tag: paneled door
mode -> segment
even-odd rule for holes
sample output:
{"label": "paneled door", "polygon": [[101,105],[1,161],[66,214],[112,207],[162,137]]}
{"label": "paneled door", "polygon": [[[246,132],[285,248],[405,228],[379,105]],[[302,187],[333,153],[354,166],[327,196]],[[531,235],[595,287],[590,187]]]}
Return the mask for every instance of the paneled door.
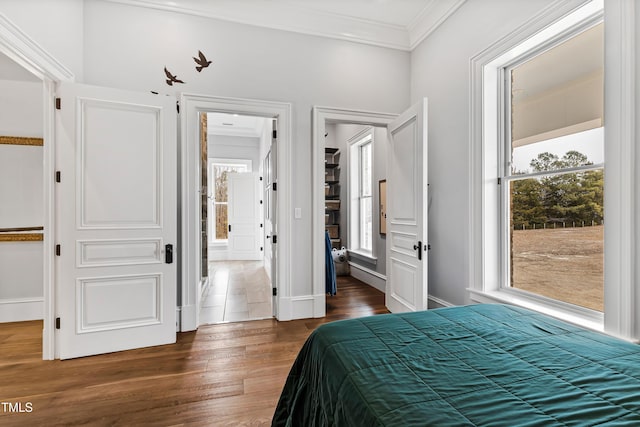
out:
{"label": "paneled door", "polygon": [[254,172],[230,173],[228,177],[228,248],[230,260],[262,260],[262,253],[260,249],[260,233],[259,229],[260,219],[260,198],[261,192],[258,173]]}
{"label": "paneled door", "polygon": [[264,252],[264,269],[271,280],[272,275],[272,247],[271,243],[272,223],[272,192],[271,169],[271,149],[269,149],[263,161],[263,206],[264,228],[263,234]]}
{"label": "paneled door", "polygon": [[56,261],[57,313],[59,320],[58,348],[60,358],[64,359],[176,342],[177,255],[175,251],[177,223],[176,99],[171,97],[74,84],[62,84],[57,92],[60,102],[56,115],[56,202],[55,213],[58,241]]}
{"label": "paneled door", "polygon": [[273,315],[277,317],[278,309],[278,260],[278,251],[277,246],[278,224],[277,210],[278,200],[277,186],[278,178],[278,164],[277,160],[278,150],[278,119],[272,119],[272,137],[269,160],[270,164],[269,168],[270,174],[268,190],[269,194],[270,224],[270,237],[269,241],[266,245],[266,249],[270,254],[270,264],[272,291],[272,303]]}
{"label": "paneled door", "polygon": [[387,273],[385,301],[387,308],[392,312],[414,311],[427,309],[428,291],[426,252],[428,247],[427,234],[427,100],[424,99],[407,110],[388,126],[389,144],[387,178]]}

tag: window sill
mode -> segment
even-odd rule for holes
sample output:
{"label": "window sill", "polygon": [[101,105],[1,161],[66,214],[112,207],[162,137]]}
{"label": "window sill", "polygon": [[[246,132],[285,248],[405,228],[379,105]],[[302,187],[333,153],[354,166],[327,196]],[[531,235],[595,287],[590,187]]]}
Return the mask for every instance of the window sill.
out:
{"label": "window sill", "polygon": [[370,264],[375,265],[377,264],[377,258],[372,256],[373,255],[369,253],[356,250],[348,250],[349,257],[355,259],[353,260],[358,260],[366,262]]}
{"label": "window sill", "polygon": [[586,311],[579,310],[571,311],[562,307],[545,303],[536,299],[525,296],[515,292],[501,291],[480,291],[473,289],[468,289],[471,301],[477,303],[503,303],[510,304],[533,310],[559,319],[582,327],[601,332],[604,332],[604,319],[602,313],[591,314]]}

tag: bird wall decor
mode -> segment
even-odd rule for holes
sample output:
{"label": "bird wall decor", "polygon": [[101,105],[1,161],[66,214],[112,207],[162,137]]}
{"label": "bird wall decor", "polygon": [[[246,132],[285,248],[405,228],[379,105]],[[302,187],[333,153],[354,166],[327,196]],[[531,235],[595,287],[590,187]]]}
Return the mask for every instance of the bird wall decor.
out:
{"label": "bird wall decor", "polygon": [[197,71],[201,73],[202,69],[206,68],[210,65],[212,61],[208,61],[204,54],[199,50],[198,53],[198,58],[194,57],[193,58],[197,65],[196,68]]}
{"label": "bird wall decor", "polygon": [[177,76],[173,75],[165,66],[164,71],[167,77],[166,82],[169,86],[171,86],[175,83],[177,83],[184,84],[185,82],[177,78]]}
{"label": "bird wall decor", "polygon": [[[197,65],[196,66],[196,71],[200,73],[203,69],[208,67],[213,62],[208,60],[202,51],[198,50],[198,57],[193,57],[193,59]],[[175,84],[184,84],[185,82],[169,71],[165,65],[164,72],[166,76],[166,81],[165,79],[167,85],[172,86]]]}

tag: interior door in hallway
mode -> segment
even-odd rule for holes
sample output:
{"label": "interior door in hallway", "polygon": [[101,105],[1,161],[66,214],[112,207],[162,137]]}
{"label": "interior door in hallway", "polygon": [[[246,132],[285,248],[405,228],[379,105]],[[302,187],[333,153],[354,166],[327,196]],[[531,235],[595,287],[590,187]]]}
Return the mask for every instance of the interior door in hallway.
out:
{"label": "interior door in hallway", "polygon": [[273,292],[272,303],[273,313],[275,317],[278,312],[278,299],[277,295],[278,287],[278,254],[277,245],[278,223],[277,211],[278,199],[277,187],[278,177],[278,165],[277,161],[278,147],[278,123],[277,119],[272,119],[272,138],[270,150],[270,180],[269,191],[270,229],[270,240],[267,244],[266,250],[270,252],[270,259],[271,283]]}
{"label": "interior door in hallway", "polygon": [[386,306],[392,312],[426,310],[428,301],[427,258],[427,135],[427,100],[424,99],[407,110],[388,126],[389,145],[388,149],[387,184],[387,259]]}
{"label": "interior door in hallway", "polygon": [[176,100],[172,97],[75,84],[61,84],[58,91],[60,106],[56,113],[56,189],[55,212],[57,234],[56,278],[59,327],[58,344],[60,358],[70,358],[176,342],[176,310],[177,278],[175,246],[177,239],[177,219]]}
{"label": "interior door in hallway", "polygon": [[260,249],[260,189],[258,173],[249,172],[247,173],[230,173],[228,179],[228,242],[229,260],[262,260],[262,253]]}

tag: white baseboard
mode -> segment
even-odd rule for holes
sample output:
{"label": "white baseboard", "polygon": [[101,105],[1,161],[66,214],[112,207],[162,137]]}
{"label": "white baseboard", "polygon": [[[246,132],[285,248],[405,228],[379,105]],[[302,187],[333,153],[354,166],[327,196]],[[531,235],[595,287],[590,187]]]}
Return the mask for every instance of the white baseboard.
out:
{"label": "white baseboard", "polygon": [[433,308],[451,307],[455,305],[439,298],[429,295],[428,298],[428,305],[430,309]]}
{"label": "white baseboard", "polygon": [[279,298],[278,314],[277,319],[281,321],[324,317],[326,315],[325,294],[319,295],[307,295],[292,297],[283,297]]}
{"label": "white baseboard", "polygon": [[196,320],[196,311],[199,308],[195,304],[183,306],[179,309],[180,319],[179,323],[181,332],[192,331],[197,330],[198,326]]}
{"label": "white baseboard", "polygon": [[0,300],[0,323],[36,320],[42,320],[44,307],[43,298],[24,298],[20,299],[14,299]]}
{"label": "white baseboard", "polygon": [[355,278],[367,284],[384,293],[386,290],[386,276],[367,268],[349,261],[350,269],[350,275]]}

